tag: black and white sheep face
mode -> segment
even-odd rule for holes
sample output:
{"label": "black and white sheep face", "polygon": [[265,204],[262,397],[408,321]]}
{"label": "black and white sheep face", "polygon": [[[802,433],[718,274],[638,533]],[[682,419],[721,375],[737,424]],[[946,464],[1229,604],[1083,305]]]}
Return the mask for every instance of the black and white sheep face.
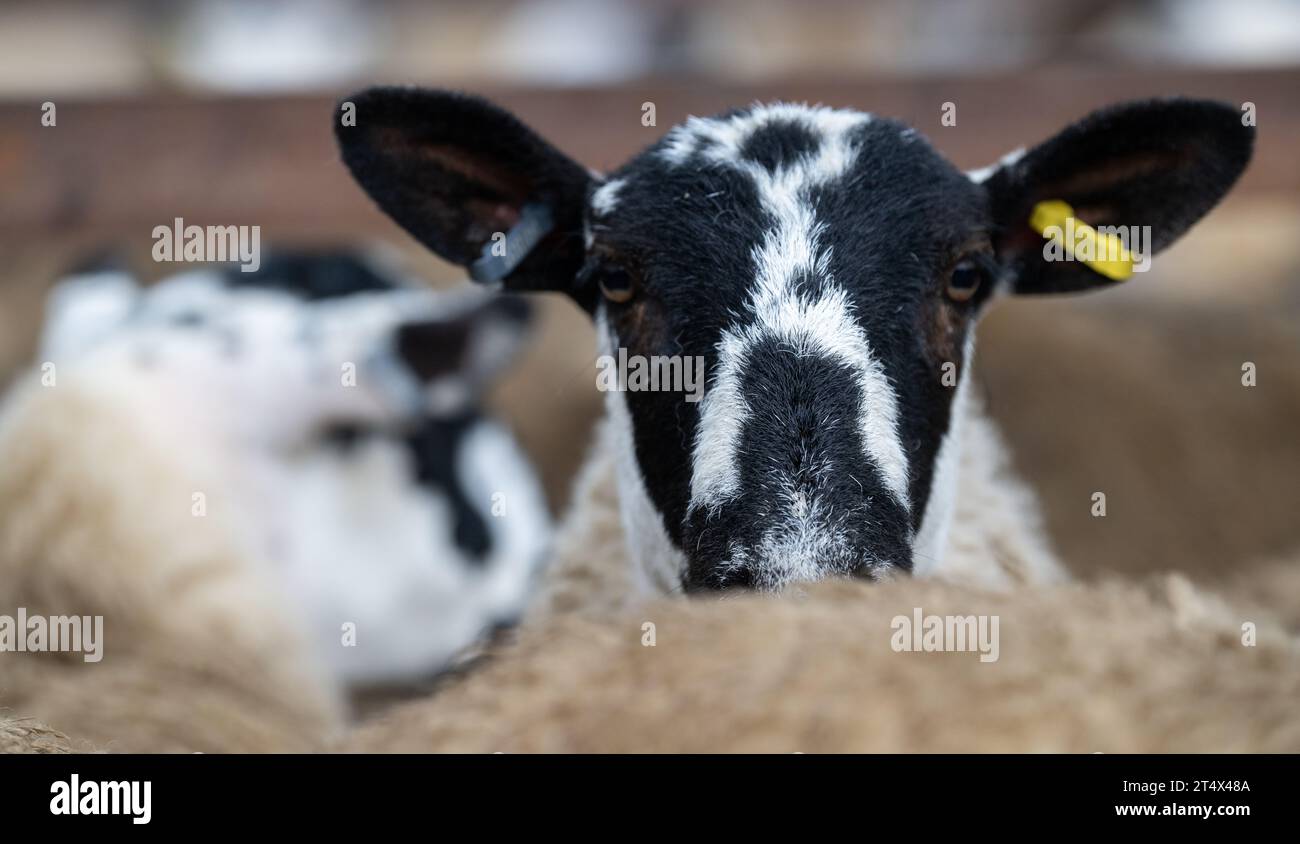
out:
{"label": "black and white sheep face", "polygon": [[608,399],[622,450],[620,485],[632,556],[661,588],[710,588],[740,583],[765,588],[838,574],[878,577],[919,567],[940,551],[956,448],[951,423],[968,365],[974,319],[994,294],[1084,290],[1114,283],[1082,263],[1049,260],[1028,220],[1039,201],[1061,199],[1092,225],[1150,226],[1152,249],[1162,249],[1207,211],[1237,178],[1249,158],[1252,136],[1231,107],[1199,101],[1150,101],[1098,111],[1048,141],[981,174],[964,175],[902,124],[857,112],[787,105],[757,106],[708,119],[692,118],[609,176],[594,176],[555,150],[504,111],[472,96],[382,87],[351,97],[357,123],[336,128],[347,166],[385,211],[434,251],[471,269],[472,275],[518,290],[563,290],[594,314],[604,352],[703,360],[707,386],[698,404],[678,392],[619,390]]}
{"label": "black and white sheep face", "polygon": [[604,344],[637,356],[669,355],[704,361],[708,379],[703,402],[685,402],[681,393],[627,391],[611,400],[626,403],[626,420],[644,488],[674,547],[686,550],[685,581],[689,586],[743,584],[764,587],[836,573],[875,576],[912,567],[912,541],[922,527],[936,457],[962,370],[969,322],[993,287],[990,221],[982,189],[930,149],[923,139],[896,122],[847,111],[775,105],[708,119],[692,119],[594,188],[588,214],[588,254],[577,285],[631,289],[631,296],[602,296],[596,313]]}

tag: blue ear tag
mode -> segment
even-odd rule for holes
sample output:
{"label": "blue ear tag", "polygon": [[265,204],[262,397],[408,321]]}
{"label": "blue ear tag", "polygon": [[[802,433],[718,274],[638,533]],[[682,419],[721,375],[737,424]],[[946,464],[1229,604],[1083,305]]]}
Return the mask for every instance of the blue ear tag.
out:
{"label": "blue ear tag", "polygon": [[481,256],[470,265],[469,272],[472,279],[483,284],[498,284],[517,268],[542,239],[553,231],[553,219],[549,207],[540,203],[529,203],[521,209],[518,222],[505,234],[504,241],[494,238],[484,245]]}

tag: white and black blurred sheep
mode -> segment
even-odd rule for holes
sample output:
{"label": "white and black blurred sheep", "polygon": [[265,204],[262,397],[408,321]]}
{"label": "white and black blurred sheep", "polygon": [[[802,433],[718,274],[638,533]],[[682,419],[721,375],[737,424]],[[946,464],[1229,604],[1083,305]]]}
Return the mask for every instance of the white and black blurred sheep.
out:
{"label": "white and black blurred sheep", "polygon": [[[374,261],[333,253],[272,257],[256,274],[194,270],[142,289],[129,275],[111,270],[84,271],[52,293],[37,371],[17,383],[5,406],[0,451],[11,456],[0,479],[3,514],[0,593],[60,613],[97,611],[107,616],[105,671],[126,651],[147,647],[148,625],[133,631],[125,616],[161,617],[154,634],[203,623],[186,596],[212,609],[216,625],[262,643],[257,659],[275,659],[274,650],[312,679],[301,687],[306,699],[333,700],[347,687],[428,679],[487,631],[518,619],[549,541],[549,515],[534,472],[509,433],[478,410],[482,391],[517,352],[529,318],[526,302],[476,293],[437,293],[408,285]],[[204,543],[221,548],[221,576],[186,560]],[[183,533],[138,543],[150,523],[174,526]]]}

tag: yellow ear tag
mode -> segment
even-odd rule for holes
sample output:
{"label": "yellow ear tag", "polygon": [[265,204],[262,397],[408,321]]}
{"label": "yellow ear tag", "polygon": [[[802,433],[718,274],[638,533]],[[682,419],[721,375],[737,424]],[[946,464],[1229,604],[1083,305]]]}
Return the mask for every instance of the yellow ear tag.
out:
{"label": "yellow ear tag", "polygon": [[1097,273],[1117,281],[1128,279],[1134,273],[1134,258],[1118,235],[1100,232],[1074,216],[1073,207],[1061,200],[1047,200],[1035,204],[1029,220],[1029,225],[1046,238],[1055,242],[1073,259],[1086,264]]}

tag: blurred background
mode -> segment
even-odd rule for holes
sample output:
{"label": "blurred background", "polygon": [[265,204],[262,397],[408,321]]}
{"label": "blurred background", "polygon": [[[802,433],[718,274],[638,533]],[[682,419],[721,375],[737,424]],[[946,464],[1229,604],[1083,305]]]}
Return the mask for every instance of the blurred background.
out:
{"label": "blurred background", "polygon": [[[1043,139],[1096,106],[1130,98],[1182,94],[1252,105],[1260,133],[1254,161],[1235,193],[1144,275],[1105,296],[1004,303],[981,327],[979,374],[993,412],[1009,433],[1021,468],[1042,491],[1053,536],[1073,568],[1085,575],[1181,568],[1213,579],[1300,544],[1300,159],[1300,0],[1199,0],[1059,2],[1036,0],[801,0],[489,0],[446,2],[336,0],[123,2],[111,0],[9,0],[0,6],[0,386],[32,358],[45,291],[70,265],[105,247],[121,250],[145,279],[178,269],[150,261],[151,229],[181,216],[188,225],[260,225],[265,249],[388,242],[434,286],[462,284],[462,272],[427,254],[369,204],[338,162],[330,130],[336,100],[365,83],[409,82],[474,90],[497,99],[586,165],[610,169],[684,118],[758,100],[787,99],[856,108],[906,120],[963,169],[983,166],[1013,148]],[[547,296],[534,348],[493,399],[539,464],[553,508],[561,510],[599,408],[588,319],[564,298]],[[1107,518],[1089,514],[1093,491],[1108,493]],[[1241,385],[1243,363],[1256,364],[1257,387]],[[945,102],[956,108],[956,126],[940,123]],[[42,125],[45,103],[55,104],[56,125]],[[644,125],[645,103],[654,103],[655,125]]]}

